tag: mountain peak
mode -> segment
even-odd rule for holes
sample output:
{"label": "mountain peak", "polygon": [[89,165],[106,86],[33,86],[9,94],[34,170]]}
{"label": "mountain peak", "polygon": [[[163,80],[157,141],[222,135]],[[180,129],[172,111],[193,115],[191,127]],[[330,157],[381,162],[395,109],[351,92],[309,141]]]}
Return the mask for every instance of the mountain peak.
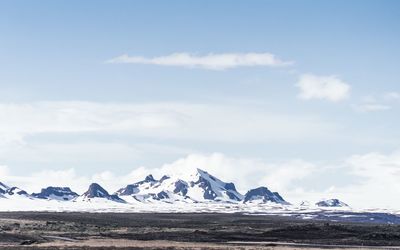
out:
{"label": "mountain peak", "polygon": [[88,189],[83,195],[88,198],[96,198],[94,197],[103,198],[109,196],[109,193],[102,187],[97,183],[91,183]]}
{"label": "mountain peak", "polygon": [[74,192],[68,187],[54,187],[50,186],[42,189],[40,193],[33,193],[32,196],[36,198],[43,199],[51,199],[67,201],[67,200],[71,200],[79,196],[78,194]]}
{"label": "mountain peak", "polygon": [[159,181],[162,182],[168,179],[170,179],[170,176],[164,175],[163,175]]}
{"label": "mountain peak", "polygon": [[326,199],[321,201],[320,201],[315,204],[316,206],[321,207],[348,207],[350,206],[343,202],[338,199]]}
{"label": "mountain peak", "polygon": [[261,203],[269,202],[273,202],[283,204],[289,204],[276,192],[272,192],[266,187],[257,187],[259,188],[252,189],[247,192],[243,201],[244,203],[251,202],[263,202]]}
{"label": "mountain peak", "polygon": [[147,176],[146,176],[144,181],[147,182],[155,182],[156,181],[152,175],[150,174]]}
{"label": "mountain peak", "polygon": [[8,189],[8,194],[12,195],[16,194],[21,195],[27,195],[29,194],[25,191],[20,189],[21,188],[15,187],[10,187],[12,188]]}
{"label": "mountain peak", "polygon": [[115,194],[114,195],[110,195],[106,190],[97,183],[91,183],[88,189],[82,196],[84,200],[87,199],[89,200],[93,198],[101,198],[110,200],[118,202],[125,203],[125,201]]}
{"label": "mountain peak", "polygon": [[175,173],[170,176],[164,175],[160,180],[156,180],[150,175],[143,181],[136,182],[118,190],[116,194],[123,196],[130,196],[130,197],[140,201],[152,200],[161,200],[171,202],[179,200],[190,202],[215,201],[240,202],[244,196],[237,192],[234,183],[226,183],[213,176],[206,171],[199,168],[191,168],[184,171]]}
{"label": "mountain peak", "polygon": [[196,172],[201,174],[205,173],[203,174],[208,174],[207,171],[203,170],[199,168],[196,168]]}
{"label": "mountain peak", "polygon": [[1,182],[0,183],[0,198],[10,197],[16,195],[20,195],[29,197],[29,194],[25,191],[17,187],[12,187],[8,186]]}
{"label": "mountain peak", "polygon": [[244,196],[237,192],[235,187],[233,183],[226,183],[217,178],[205,171],[199,168],[196,169],[198,178],[199,179],[195,180],[189,181],[191,187],[200,188],[203,192],[203,199],[208,200],[227,200],[231,202],[235,202],[240,201]]}
{"label": "mountain peak", "polygon": [[200,176],[209,176],[214,177],[211,175],[206,171],[199,168],[196,168],[196,169],[195,173]]}

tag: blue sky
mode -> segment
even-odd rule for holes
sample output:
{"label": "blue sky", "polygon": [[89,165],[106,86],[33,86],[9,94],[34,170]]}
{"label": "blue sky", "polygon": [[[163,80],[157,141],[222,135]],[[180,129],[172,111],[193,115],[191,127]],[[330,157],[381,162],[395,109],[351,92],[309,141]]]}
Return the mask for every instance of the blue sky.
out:
{"label": "blue sky", "polygon": [[[360,174],[360,158],[374,163],[369,171],[389,165],[398,167],[400,89],[399,63],[400,53],[400,3],[396,1],[123,1],[1,1],[0,6],[0,118],[0,164],[5,178],[26,187],[34,186],[33,177],[50,170],[56,175],[72,169],[79,175],[98,176],[111,187],[117,186],[98,173],[126,174],[144,167],[148,172],[180,160],[196,159],[208,168],[229,179],[236,178],[228,173],[237,171],[242,166],[231,162],[246,162],[263,167],[254,167],[242,184],[244,190],[252,183],[262,184],[281,189],[283,193],[296,198],[297,194],[334,195],[355,200],[359,197],[345,196],[347,186],[364,191],[367,185],[381,185],[378,179]],[[300,172],[284,185],[273,182],[273,177],[295,168]],[[216,155],[229,161],[230,170],[214,162]],[[382,204],[393,205],[383,197]],[[387,173],[397,172],[391,167]],[[259,172],[268,168],[268,174]],[[359,198],[359,204],[366,200]]]}

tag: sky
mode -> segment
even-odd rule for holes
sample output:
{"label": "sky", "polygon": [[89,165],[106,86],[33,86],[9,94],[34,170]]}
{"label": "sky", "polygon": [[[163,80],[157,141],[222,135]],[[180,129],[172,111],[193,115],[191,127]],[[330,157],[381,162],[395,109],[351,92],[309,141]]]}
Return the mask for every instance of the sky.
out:
{"label": "sky", "polygon": [[76,1],[30,1],[0,1],[0,181],[34,192],[46,185],[69,185],[80,193],[94,180],[111,191],[140,179],[150,173],[161,175],[164,170],[202,168],[226,181],[234,181],[241,193],[257,186],[267,186],[293,202],[326,198],[338,198],[356,207],[400,207],[400,201],[393,198],[400,194],[400,117],[400,77],[399,73],[400,43],[400,2],[392,0],[284,1]]}

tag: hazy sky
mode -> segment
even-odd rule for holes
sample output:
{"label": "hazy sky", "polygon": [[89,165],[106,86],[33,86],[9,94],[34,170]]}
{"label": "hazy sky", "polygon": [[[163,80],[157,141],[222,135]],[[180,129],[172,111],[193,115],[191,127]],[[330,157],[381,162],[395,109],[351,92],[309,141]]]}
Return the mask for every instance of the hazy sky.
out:
{"label": "hazy sky", "polygon": [[378,197],[377,206],[400,206],[392,197],[400,195],[400,62],[400,1],[337,1],[37,1],[0,1],[0,166],[0,180],[34,191],[44,185],[69,184],[81,192],[90,181],[96,180],[111,190],[142,178],[146,173],[160,171],[167,166],[181,168],[201,167],[225,180],[238,182],[238,188],[243,192],[254,186],[265,185],[294,201],[336,196],[351,204],[373,206],[371,196]]}

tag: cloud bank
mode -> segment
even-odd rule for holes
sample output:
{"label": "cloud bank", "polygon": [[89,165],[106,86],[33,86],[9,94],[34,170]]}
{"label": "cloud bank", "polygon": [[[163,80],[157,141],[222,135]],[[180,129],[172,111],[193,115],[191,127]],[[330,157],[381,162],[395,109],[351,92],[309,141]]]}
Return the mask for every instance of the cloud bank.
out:
{"label": "cloud bank", "polygon": [[147,138],[229,142],[258,142],[267,140],[274,141],[291,141],[306,138],[316,137],[336,131],[335,125],[312,116],[291,114],[266,113],[262,110],[254,109],[250,110],[242,107],[223,105],[176,103],[149,103],[141,104],[85,102],[40,102],[17,104],[0,103],[0,136],[1,140],[0,146],[15,142],[22,143],[25,137],[30,135],[52,133],[85,133],[110,134],[122,134]]}
{"label": "cloud bank", "polygon": [[[261,160],[250,158],[240,158],[230,157],[220,153],[206,154],[190,154],[184,157],[156,168],[150,168],[143,166],[135,168],[127,174],[119,175],[111,171],[104,171],[88,176],[82,176],[73,169],[59,170],[44,170],[25,176],[14,176],[6,166],[0,166],[1,181],[18,186],[31,192],[38,191],[43,187],[51,185],[64,186],[69,186],[74,190],[80,193],[84,192],[91,182],[98,182],[112,193],[122,186],[141,180],[147,175],[151,173],[159,178],[164,174],[173,174],[184,175],[190,173],[197,168],[203,169],[225,181],[234,182],[239,190],[243,193],[249,189],[260,186],[265,186],[280,193],[290,202],[297,203],[303,200],[317,201],[322,198],[338,198],[357,208],[398,208],[400,203],[397,198],[400,194],[400,185],[398,181],[400,177],[400,151],[389,154],[373,153],[351,156],[338,163],[333,167],[328,165],[313,163],[298,159],[268,163]],[[354,176],[357,181],[349,180],[345,182],[337,175],[332,175],[332,170]],[[318,181],[326,184],[324,188],[316,188]],[[304,182],[313,183],[307,187]]]}
{"label": "cloud bank", "polygon": [[268,67],[279,67],[292,65],[294,63],[290,61],[283,61],[279,59],[275,55],[268,53],[229,53],[215,54],[197,55],[186,53],[174,53],[169,55],[149,58],[138,56],[130,56],[125,54],[114,58],[107,61],[107,63],[146,64],[164,66],[172,66],[192,68],[198,68],[212,70],[222,70],[243,67],[265,66]]}

